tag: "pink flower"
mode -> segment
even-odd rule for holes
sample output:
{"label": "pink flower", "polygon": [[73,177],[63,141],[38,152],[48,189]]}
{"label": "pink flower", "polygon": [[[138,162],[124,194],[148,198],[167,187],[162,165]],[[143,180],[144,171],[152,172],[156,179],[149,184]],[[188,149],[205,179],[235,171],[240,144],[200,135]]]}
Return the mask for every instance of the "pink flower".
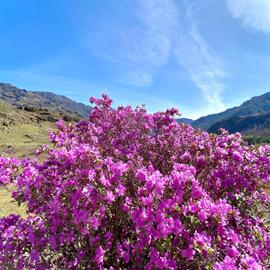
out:
{"label": "pink flower", "polygon": [[30,254],[31,258],[31,260],[38,262],[39,260],[39,252],[37,250],[33,249],[31,252],[31,256]]}
{"label": "pink flower", "polygon": [[146,175],[144,171],[142,170],[138,170],[137,174],[136,175],[137,179],[142,182],[143,181],[147,180],[146,179]]}
{"label": "pink flower", "polygon": [[264,146],[257,148],[246,144],[239,134],[230,134],[223,129],[218,136],[176,122],[173,116],[177,110],[148,114],[144,108],[138,107],[134,109],[130,106],[111,107],[112,100],[104,94],[101,99],[91,98],[94,105],[88,120],[83,120],[73,124],[57,123],[58,131],[50,134],[51,144],[39,152],[45,156],[42,162],[30,158],[22,160],[0,157],[0,188],[13,188],[12,198],[27,208],[27,214],[25,219],[15,215],[0,218],[0,264],[15,269],[91,269],[205,269],[213,266],[217,270],[232,270],[261,269],[268,264],[270,253],[270,235],[266,222],[251,210],[259,203],[264,210],[270,202],[270,197],[263,188],[270,180],[270,147]]}
{"label": "pink flower", "polygon": [[102,247],[103,246],[99,246],[96,251],[95,256],[95,262],[99,265],[103,264],[105,252]]}
{"label": "pink flower", "polygon": [[239,253],[235,246],[231,247],[229,250],[228,248],[227,254],[231,257],[233,258],[238,256],[239,254]]}
{"label": "pink flower", "polygon": [[238,270],[238,269],[235,265],[235,260],[234,260],[231,258],[227,256],[226,256],[224,260],[220,263],[216,262],[214,266],[214,270]]}
{"label": "pink flower", "polygon": [[241,264],[246,268],[250,270],[263,270],[263,267],[252,257],[248,255],[246,257],[241,260]]}
{"label": "pink flower", "polygon": [[183,250],[182,249],[181,255],[185,258],[189,260],[191,260],[193,257],[195,253],[195,252],[192,247],[193,246],[191,246],[187,248]]}
{"label": "pink flower", "polygon": [[114,202],[115,197],[112,191],[107,191],[106,194],[106,199],[109,204],[112,204],[113,200]]}

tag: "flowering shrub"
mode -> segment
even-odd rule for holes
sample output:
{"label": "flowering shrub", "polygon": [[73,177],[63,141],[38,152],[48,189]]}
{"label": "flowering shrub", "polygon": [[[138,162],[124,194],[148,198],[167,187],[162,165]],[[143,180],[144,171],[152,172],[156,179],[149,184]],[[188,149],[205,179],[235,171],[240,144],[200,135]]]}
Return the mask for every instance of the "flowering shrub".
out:
{"label": "flowering shrub", "polygon": [[147,114],[144,108],[138,107],[133,110],[130,106],[111,109],[111,101],[106,95],[101,99],[90,99],[96,104],[88,120],[73,124],[66,124],[62,121],[57,122],[58,132],[50,134],[51,146],[44,147],[38,153],[47,156],[43,162],[0,158],[0,182],[3,186],[14,185],[13,198],[19,203],[26,203],[29,217],[25,220],[13,214],[0,220],[0,269],[172,269],[214,269],[218,270],[239,269],[270,269],[270,232],[262,213],[264,208],[269,206],[269,197],[264,190],[264,186],[269,183],[270,169],[270,147],[248,147],[243,141],[240,134],[230,135],[225,131],[218,135],[212,135],[185,125],[180,125],[172,118],[178,111],[173,109],[151,115]]}

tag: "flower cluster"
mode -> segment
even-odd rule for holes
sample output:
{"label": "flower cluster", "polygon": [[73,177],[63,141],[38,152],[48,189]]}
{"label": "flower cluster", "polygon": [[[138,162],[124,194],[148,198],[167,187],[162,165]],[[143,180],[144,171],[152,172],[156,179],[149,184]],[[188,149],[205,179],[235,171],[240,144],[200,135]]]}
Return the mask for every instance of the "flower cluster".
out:
{"label": "flower cluster", "polygon": [[27,206],[28,218],[24,220],[18,216],[13,215],[0,219],[0,269],[6,269],[185,269],[208,269],[223,270],[270,269],[270,235],[267,219],[263,214],[270,201],[265,189],[270,180],[270,147],[265,146],[257,148],[247,146],[243,141],[240,134],[231,135],[222,130],[220,135],[212,135],[183,124],[179,124],[173,119],[178,110],[172,109],[162,113],[148,114],[143,106],[133,109],[129,106],[112,109],[110,98],[104,95],[102,99],[91,98],[91,102],[96,104],[88,120],[66,125],[62,120],[57,123],[58,131],[50,134],[51,145],[45,147],[37,153],[45,155],[42,161],[28,159],[20,161],[13,159],[0,158],[0,185],[14,185],[13,198]]}

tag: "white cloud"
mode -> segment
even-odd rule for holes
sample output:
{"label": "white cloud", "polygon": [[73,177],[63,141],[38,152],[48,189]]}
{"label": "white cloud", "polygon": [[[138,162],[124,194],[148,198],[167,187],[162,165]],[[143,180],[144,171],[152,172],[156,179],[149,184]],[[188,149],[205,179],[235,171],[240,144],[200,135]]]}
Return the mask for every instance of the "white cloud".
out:
{"label": "white cloud", "polygon": [[124,82],[129,84],[131,85],[144,87],[145,86],[151,86],[151,85],[153,81],[152,74],[149,73],[149,71],[139,70],[135,71],[133,71],[127,72],[127,75]]}
{"label": "white cloud", "polygon": [[[224,73],[218,59],[214,54],[200,33],[196,28],[196,18],[193,14],[192,5],[189,1],[161,0],[138,0],[138,1],[126,0],[121,8],[127,12],[122,14],[111,24],[107,23],[111,18],[107,18],[103,20],[100,26],[95,25],[94,32],[89,33],[87,23],[87,17],[84,23],[84,34],[85,42],[96,55],[111,64],[115,77],[119,81],[126,84],[141,87],[150,87],[154,81],[160,69],[172,59],[178,63],[180,75],[183,67],[187,72],[195,86],[199,88],[205,96],[207,105],[205,107],[208,112],[222,111],[225,107],[221,100],[220,95],[223,90],[222,80]],[[94,33],[103,33],[97,36]]]}
{"label": "white cloud", "polygon": [[125,64],[128,62],[128,70],[125,77],[126,83],[138,86],[151,86],[156,70],[168,62],[171,52],[172,42],[172,38],[177,21],[176,16],[176,10],[172,0],[138,0],[133,7],[135,11],[135,16],[139,23],[134,27],[129,28],[128,31],[124,37],[125,41],[121,47],[120,57]]}
{"label": "white cloud", "polygon": [[171,0],[141,0],[135,1],[129,0],[118,4],[122,8],[117,18],[109,16],[98,21],[93,22],[89,21],[89,13],[81,19],[80,28],[84,28],[83,35],[83,41],[90,49],[93,53],[104,60],[114,64],[113,71],[116,77],[119,81],[138,86],[151,86],[155,72],[158,68],[167,63],[171,52],[173,29],[172,23],[175,23],[176,10]]}
{"label": "white cloud", "polygon": [[[206,107],[207,112],[213,112],[225,110],[225,106],[221,100],[220,95],[223,90],[223,84],[221,83],[224,73],[218,59],[210,49],[208,45],[196,28],[192,7],[191,5],[182,6],[178,6],[174,0],[160,0],[156,1],[150,0],[141,0],[140,16],[144,22],[147,30],[146,35],[147,38],[142,40],[141,48],[147,48],[142,50],[143,54],[147,56],[146,59],[152,63],[156,63],[157,66],[164,64],[172,51],[177,61],[190,75],[193,82],[203,93],[206,99],[210,103]],[[180,17],[179,10],[180,8],[184,9]],[[151,41],[149,45],[147,40]]]}
{"label": "white cloud", "polygon": [[138,4],[136,12],[138,19],[140,19],[142,23],[141,27],[137,33],[139,38],[137,39],[138,43],[136,44],[133,52],[138,53],[141,58],[143,62],[147,61],[153,66],[159,66],[167,62],[168,58],[170,54],[171,44],[171,39],[173,32],[174,27],[176,23],[176,10],[172,0],[141,0],[136,3]]}
{"label": "white cloud", "polygon": [[192,16],[192,11],[190,8],[187,13],[186,23],[185,27],[180,28],[177,32],[176,41],[174,50],[178,63],[184,67],[190,75],[195,85],[200,88],[209,103],[206,109],[207,113],[211,113],[224,110],[226,108],[221,99],[220,95],[222,92],[224,87],[222,83],[222,78],[224,77],[224,73],[218,58],[210,48],[197,29]]}
{"label": "white cloud", "polygon": [[227,6],[232,16],[238,19],[241,19],[244,26],[248,26],[260,31],[266,32],[270,32],[270,1],[268,0],[226,0]]}

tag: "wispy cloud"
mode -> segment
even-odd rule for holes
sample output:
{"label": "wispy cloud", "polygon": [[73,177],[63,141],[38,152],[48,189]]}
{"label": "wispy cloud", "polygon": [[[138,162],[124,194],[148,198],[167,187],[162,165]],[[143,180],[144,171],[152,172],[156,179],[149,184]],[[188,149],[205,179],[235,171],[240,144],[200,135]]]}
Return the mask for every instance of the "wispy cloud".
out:
{"label": "wispy cloud", "polygon": [[[120,82],[139,87],[151,86],[160,69],[174,58],[179,66],[179,75],[183,67],[187,71],[194,85],[200,89],[204,95],[208,103],[207,112],[214,112],[223,110],[225,107],[221,100],[220,95],[223,90],[222,80],[224,73],[218,59],[214,54],[205,40],[196,27],[196,17],[192,13],[193,11],[190,2],[186,1],[180,3],[174,0],[140,0],[136,1],[126,1],[128,13],[119,18],[110,26],[102,24],[95,29],[103,33],[103,36],[97,38],[99,45],[92,41],[96,36],[90,35],[93,38],[87,42],[96,53],[106,61],[113,63],[114,72],[119,79]],[[87,28],[87,19],[83,26]],[[108,41],[113,45],[107,47]]]}
{"label": "wispy cloud", "polygon": [[153,67],[162,65],[162,64],[166,63],[170,55],[171,41],[174,27],[176,23],[176,16],[177,14],[174,6],[172,0],[141,0],[137,2],[136,13],[137,17],[142,23],[139,35],[138,36],[138,42],[134,49],[133,53],[138,53],[140,59],[144,62],[150,63]]}
{"label": "wispy cloud", "polygon": [[[224,87],[222,83],[222,79],[224,75],[221,64],[218,58],[211,49],[196,27],[196,21],[192,4],[190,2],[184,1],[185,4],[180,6],[176,1],[168,0],[165,7],[161,10],[166,11],[167,4],[170,4],[170,11],[166,18],[167,22],[166,29],[170,38],[171,50],[177,61],[189,74],[193,82],[203,93],[209,104],[205,110],[209,113],[224,110],[225,106],[222,102],[220,95],[222,92]],[[154,25],[159,25],[158,20],[151,20],[147,22]],[[152,1],[144,1],[147,2],[154,2]]]}
{"label": "wispy cloud", "polygon": [[[167,62],[170,56],[171,51],[173,28],[171,24],[176,22],[175,17],[176,11],[171,0],[148,0],[128,1],[130,0],[119,3],[121,10],[113,10],[120,15],[116,18],[107,13],[103,20],[93,22],[89,22],[89,14],[81,13],[86,15],[80,17],[79,28],[83,29],[83,42],[90,48],[91,52],[106,61],[114,64],[113,71],[115,78],[122,82],[137,86],[151,86],[156,70]],[[115,9],[119,8],[118,5],[114,5]],[[94,28],[92,24],[96,24]]]}
{"label": "wispy cloud", "polygon": [[[144,88],[152,86],[156,80],[160,80],[161,69],[166,65],[170,65],[172,60],[174,70],[179,73],[179,83],[183,75],[200,90],[205,98],[205,105],[195,110],[201,114],[211,113],[225,109],[221,99],[221,94],[224,88],[222,81],[224,74],[221,63],[198,29],[196,13],[193,9],[191,1],[161,0],[126,0],[117,5],[110,5],[118,9],[111,12],[105,12],[101,20],[92,19],[87,8],[92,12],[90,2],[84,1],[89,6],[85,7],[77,26],[83,29],[82,38],[84,43],[91,51],[89,55],[94,55],[98,60],[98,65],[103,65],[110,70],[107,81],[109,85],[106,90],[113,95],[113,91],[109,87],[116,89],[116,86],[129,88],[134,90],[135,85],[139,90],[152,105],[157,103],[160,108],[165,104],[180,104],[180,100],[175,102],[174,98],[164,95],[158,100],[159,92],[154,99],[149,99],[153,92],[153,87],[147,94]],[[105,78],[101,78],[94,84],[86,80],[81,81],[75,77],[56,75],[62,67],[66,68],[71,61],[68,52],[56,58],[37,65],[11,71],[0,71],[0,75],[7,78],[16,77],[18,82],[23,80],[25,88],[42,90],[44,84],[40,82],[46,82],[46,90],[60,92],[69,96],[83,99],[82,93],[79,97],[74,94],[78,89],[82,89],[90,95],[99,93],[104,84]],[[187,114],[195,117],[191,109],[181,106]],[[179,84],[179,92],[185,91]],[[58,72],[52,73],[52,66]]]}
{"label": "wispy cloud", "polygon": [[172,0],[158,0],[154,1],[150,0],[138,0],[134,6],[135,16],[139,23],[136,26],[129,29],[129,34],[125,36],[124,50],[121,50],[121,54],[127,52],[124,56],[129,62],[130,70],[127,74],[126,79],[127,83],[139,86],[151,86],[156,70],[168,62],[171,52],[172,42],[172,38],[174,34],[174,30],[177,23],[177,13]]}
{"label": "wispy cloud", "polygon": [[179,26],[179,31],[177,31],[176,44],[174,50],[178,63],[184,67],[190,75],[194,83],[203,93],[209,103],[207,109],[208,113],[224,110],[225,106],[222,101],[220,96],[224,88],[222,81],[224,74],[220,61],[218,58],[208,45],[196,27],[195,21],[192,16],[192,12],[190,8],[187,13],[186,24],[184,28]]}
{"label": "wispy cloud", "polygon": [[242,20],[243,25],[246,26],[251,27],[257,30],[265,32],[270,32],[270,1],[268,0],[226,0],[227,5],[229,10],[233,17]]}

